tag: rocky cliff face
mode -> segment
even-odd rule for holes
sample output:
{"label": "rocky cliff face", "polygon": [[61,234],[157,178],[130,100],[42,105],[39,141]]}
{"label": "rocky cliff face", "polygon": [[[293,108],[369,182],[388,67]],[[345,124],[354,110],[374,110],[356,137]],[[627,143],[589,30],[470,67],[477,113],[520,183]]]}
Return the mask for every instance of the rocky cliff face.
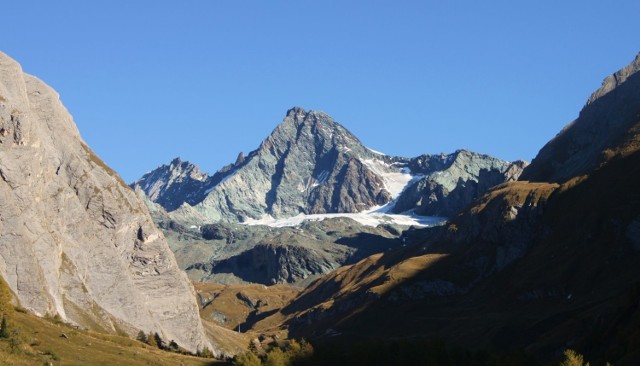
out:
{"label": "rocky cliff face", "polygon": [[511,163],[485,155],[478,154],[465,150],[461,150],[449,155],[424,155],[410,160],[408,165],[412,172],[425,176],[406,188],[397,199],[393,211],[398,213],[414,209],[415,213],[420,215],[450,217],[456,214],[486,192],[489,188],[505,182],[517,180],[526,165],[522,160]]}
{"label": "rocky cliff face", "polygon": [[371,254],[388,250],[402,245],[401,234],[402,227],[383,225],[376,227],[366,226],[348,218],[332,218],[320,221],[306,221],[295,227],[270,227],[261,225],[251,226],[239,224],[220,223],[204,225],[198,228],[186,227],[174,221],[159,221],[159,226],[166,231],[167,238],[171,244],[179,265],[184,269],[192,280],[198,282],[233,283],[259,283],[267,285],[282,283],[306,284],[317,277],[328,273],[343,265],[353,263]]}
{"label": "rocky cliff face", "polygon": [[613,158],[632,150],[637,143],[639,132],[634,128],[640,117],[640,53],[632,63],[605,79],[600,89],[593,93],[580,113],[578,118],[568,125],[541,149],[539,153],[522,175],[521,180],[562,182],[574,176],[587,174]]}
{"label": "rocky cliff face", "polygon": [[61,103],[56,92],[35,77],[23,73],[20,65],[0,52],[0,272],[23,306],[40,315],[57,314],[66,320],[95,330],[111,332],[122,331],[134,336],[139,330],[158,332],[164,339],[171,340],[192,351],[205,346],[210,347],[199,318],[193,289],[184,273],[179,269],[163,235],[154,225],[144,205],[130,188],[92,152],[82,139],[71,117]]}

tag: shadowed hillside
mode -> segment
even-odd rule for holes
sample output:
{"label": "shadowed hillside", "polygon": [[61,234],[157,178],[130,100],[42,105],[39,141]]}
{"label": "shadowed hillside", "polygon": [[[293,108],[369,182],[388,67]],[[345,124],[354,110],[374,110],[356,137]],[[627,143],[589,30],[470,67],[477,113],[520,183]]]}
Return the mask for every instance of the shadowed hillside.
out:
{"label": "shadowed hillside", "polygon": [[[312,284],[281,312],[291,335],[310,337],[319,342],[428,337],[466,348],[504,351],[523,350],[546,359],[558,358],[566,348],[574,348],[596,362],[612,361],[618,365],[640,363],[640,348],[637,342],[640,332],[640,266],[640,195],[636,186],[640,178],[640,153],[638,139],[640,124],[640,100],[635,75],[627,75],[626,79],[604,92],[595,93],[578,120],[564,130],[544,149],[522,176],[536,178],[539,182],[520,181],[497,186],[451,220],[446,226],[429,230],[423,241],[415,245],[370,257],[354,265],[342,268]],[[613,129],[605,133],[592,135],[589,144],[565,146],[581,139],[580,131],[604,127]],[[561,163],[556,160],[543,164],[551,145],[555,151],[571,151],[570,158]],[[556,173],[541,173],[544,166],[553,168]],[[596,106],[599,112],[595,115],[588,111]]]}

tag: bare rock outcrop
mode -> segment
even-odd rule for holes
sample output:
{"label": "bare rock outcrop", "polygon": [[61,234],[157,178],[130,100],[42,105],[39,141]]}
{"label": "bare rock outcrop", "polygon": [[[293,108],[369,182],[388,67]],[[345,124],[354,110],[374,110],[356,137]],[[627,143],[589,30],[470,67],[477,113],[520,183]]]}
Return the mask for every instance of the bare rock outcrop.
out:
{"label": "bare rock outcrop", "polygon": [[508,162],[486,155],[476,153],[466,150],[460,150],[448,155],[425,155],[412,159],[409,164],[412,170],[425,176],[406,188],[398,198],[393,210],[398,213],[411,210],[420,215],[451,217],[469,205],[492,187],[502,183],[517,180],[527,163],[523,161]]}
{"label": "bare rock outcrop", "polygon": [[593,93],[579,114],[578,118],[566,126],[550,141],[544,146],[520,178],[521,180],[563,182],[573,177],[588,174],[614,158],[634,151],[640,140],[640,133],[637,126],[640,120],[640,53],[633,62],[606,78],[599,89]]}
{"label": "bare rock outcrop", "polygon": [[194,291],[185,274],[180,271],[163,235],[154,225],[144,204],[116,173],[106,166],[82,140],[75,124],[54,90],[33,76],[25,74],[14,60],[0,52],[0,272],[23,306],[40,315],[57,314],[65,320],[94,330],[135,334],[140,330],[158,332],[165,340],[173,340],[186,349],[193,351],[211,346],[200,321]]}

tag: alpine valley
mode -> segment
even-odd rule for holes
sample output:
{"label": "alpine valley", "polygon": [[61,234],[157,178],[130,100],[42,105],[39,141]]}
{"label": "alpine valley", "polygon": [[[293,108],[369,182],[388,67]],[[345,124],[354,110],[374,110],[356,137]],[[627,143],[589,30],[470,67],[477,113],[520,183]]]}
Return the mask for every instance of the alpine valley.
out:
{"label": "alpine valley", "polygon": [[640,57],[605,80],[575,119],[543,147],[530,165],[522,161],[509,162],[463,149],[447,154],[427,154],[411,158],[387,155],[365,147],[352,133],[325,113],[293,107],[259,147],[210,175],[180,157],[151,171],[128,185],[88,147],[55,91],[35,77],[24,73],[18,63],[0,52],[0,316],[0,359],[9,364],[168,364],[205,365],[218,362],[203,357],[235,357],[235,365],[261,364],[302,365],[418,364],[465,365],[553,364],[568,348],[578,351],[594,364],[634,365],[640,363],[640,197],[636,184],[640,176]]}
{"label": "alpine valley", "polygon": [[284,119],[256,150],[245,155],[241,152],[236,161],[210,176],[192,164],[178,158],[146,174],[131,185],[144,199],[156,221],[167,237],[181,267],[186,270],[192,280],[223,283],[291,283],[302,285],[341,266],[354,263],[368,256],[407,244],[410,233],[403,233],[408,229],[440,224],[497,184],[516,180],[526,165],[522,160],[512,163],[461,149],[451,154],[423,155],[413,158],[389,156],[367,148],[345,128],[325,113],[305,110],[297,107],[288,111]]}

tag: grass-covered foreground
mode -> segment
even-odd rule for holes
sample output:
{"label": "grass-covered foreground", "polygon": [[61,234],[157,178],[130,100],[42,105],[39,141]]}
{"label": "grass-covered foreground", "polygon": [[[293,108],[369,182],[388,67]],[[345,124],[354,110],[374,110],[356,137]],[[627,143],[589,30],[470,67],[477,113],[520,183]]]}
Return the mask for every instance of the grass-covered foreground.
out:
{"label": "grass-covered foreground", "polygon": [[199,366],[225,364],[213,359],[201,358],[164,351],[127,337],[104,334],[76,329],[55,319],[43,319],[27,312],[11,303],[11,295],[5,283],[0,278],[0,317],[4,318],[3,326],[0,326],[0,365],[83,365],[170,365]]}

